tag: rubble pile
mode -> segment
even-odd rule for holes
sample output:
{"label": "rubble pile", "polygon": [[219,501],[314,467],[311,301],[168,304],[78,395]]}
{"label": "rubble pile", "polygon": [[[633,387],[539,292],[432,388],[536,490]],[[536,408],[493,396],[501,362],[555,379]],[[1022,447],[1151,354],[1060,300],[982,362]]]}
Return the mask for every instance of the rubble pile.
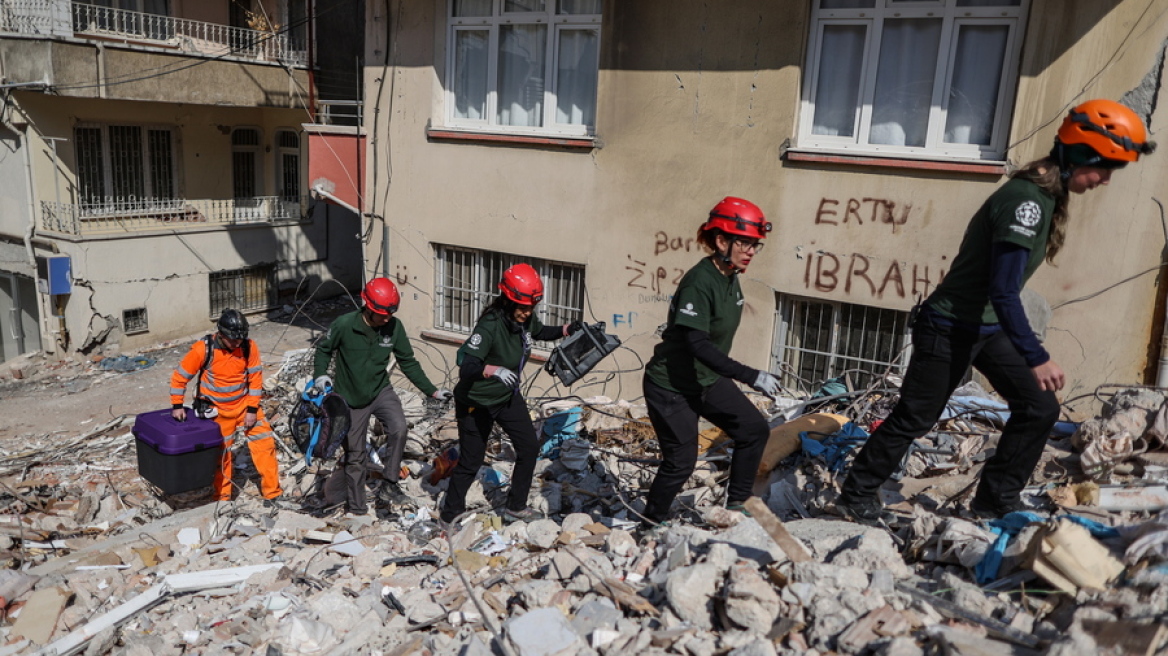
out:
{"label": "rubble pile", "polygon": [[[0,571],[0,654],[399,654],[531,656],[655,654],[751,656],[781,654],[1154,654],[1168,648],[1168,404],[1162,391],[1125,387],[1104,398],[1100,415],[1079,424],[1060,422],[1024,497],[1033,511],[976,521],[965,510],[977,474],[1009,410],[974,384],[960,388],[940,425],[916,444],[882,497],[895,518],[877,527],[843,521],[831,513],[838,483],[857,447],[892,408],[897,392],[892,380],[862,390],[838,389],[762,407],[773,416],[771,437],[746,514],[727,511],[721,504],[730,443],[713,427],[701,433],[702,460],[678,500],[672,524],[648,532],[639,527],[642,498],[656,469],[658,451],[642,405],[603,397],[544,400],[532,410],[544,440],[530,503],[548,518],[504,525],[492,509],[502,504],[514,455],[505,440],[496,440],[467,500],[471,511],[449,526],[434,517],[446,484],[439,463],[457,442],[452,408],[400,391],[411,425],[403,489],[415,500],[413,507],[378,507],[366,515],[312,515],[297,508],[264,506],[248,481],[236,502],[209,503],[207,489],[166,497],[136,476],[131,416],[118,417],[75,436],[45,435],[0,453],[0,553],[8,567]],[[306,494],[331,463],[304,464],[287,433],[286,419],[311,366],[311,349],[289,351],[266,383],[265,411],[280,434],[284,490],[292,502]]]}

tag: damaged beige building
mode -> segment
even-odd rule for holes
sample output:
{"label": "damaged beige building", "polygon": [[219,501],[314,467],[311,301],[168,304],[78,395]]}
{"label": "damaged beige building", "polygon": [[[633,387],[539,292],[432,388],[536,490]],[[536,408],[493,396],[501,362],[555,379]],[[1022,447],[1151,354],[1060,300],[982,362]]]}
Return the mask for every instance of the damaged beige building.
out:
{"label": "damaged beige building", "polygon": [[331,280],[350,288],[360,283],[360,271],[347,254],[356,248],[357,218],[318,208],[308,195],[307,137],[302,126],[314,123],[309,44],[313,29],[307,0],[202,1],[184,0],[5,0],[0,3],[0,203],[0,361],[39,351],[58,357],[127,352],[204,329],[226,306],[252,312],[268,309]]}
{"label": "damaged beige building", "polygon": [[[403,316],[428,339],[451,350],[470,330],[505,265],[521,259],[537,266],[548,284],[544,320],[600,320],[628,346],[603,363],[623,392],[600,370],[573,390],[632,396],[679,278],[702,255],[691,239],[711,206],[727,194],[745,197],[762,206],[775,229],[743,280],[748,304],[732,355],[779,373],[792,390],[808,390],[848,370],[882,371],[903,353],[907,312],[944,276],[970,216],[1013,167],[1045,155],[1068,108],[1093,96],[1122,100],[1147,119],[1154,139],[1162,121],[1162,73],[1168,21],[1161,3],[1028,0],[824,0],[718,3],[593,0],[403,0],[368,4],[365,81],[370,229],[364,275],[388,275],[404,288]],[[1067,399],[1109,381],[1164,382],[1161,346],[1165,305],[1158,274],[1165,245],[1166,157],[1160,153],[1118,173],[1107,188],[1073,199],[1068,243],[1055,266],[1042,267],[1029,285],[1051,306],[1046,346],[1068,373]]]}

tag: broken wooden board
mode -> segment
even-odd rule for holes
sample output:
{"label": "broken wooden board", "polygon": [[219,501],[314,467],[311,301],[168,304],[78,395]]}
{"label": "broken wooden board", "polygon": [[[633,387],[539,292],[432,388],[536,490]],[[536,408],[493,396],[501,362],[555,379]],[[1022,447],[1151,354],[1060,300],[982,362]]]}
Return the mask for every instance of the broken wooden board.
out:
{"label": "broken wooden board", "polygon": [[813,557],[809,550],[797,539],[789,533],[783,524],[758,497],[751,497],[743,504],[750,514],[778,545],[793,563],[812,561]]}

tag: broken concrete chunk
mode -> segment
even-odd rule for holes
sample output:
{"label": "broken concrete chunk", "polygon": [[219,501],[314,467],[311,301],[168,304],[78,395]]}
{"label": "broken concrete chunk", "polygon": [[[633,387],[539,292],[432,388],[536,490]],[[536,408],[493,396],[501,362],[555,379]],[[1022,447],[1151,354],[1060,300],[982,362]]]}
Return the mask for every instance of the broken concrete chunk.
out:
{"label": "broken concrete chunk", "polygon": [[527,524],[527,538],[528,542],[542,549],[548,549],[555,543],[560,532],[560,526],[550,519],[541,519]]}
{"label": "broken concrete chunk", "polygon": [[569,656],[586,647],[562,612],[556,608],[539,608],[507,621],[504,626],[507,635],[515,646],[519,656]]}
{"label": "broken concrete chunk", "polygon": [[779,597],[769,582],[764,579],[753,565],[745,562],[739,562],[730,569],[726,587],[726,595],[725,608],[727,617],[736,624],[746,629],[760,633],[765,633],[770,630],[780,611]]}
{"label": "broken concrete chunk", "polygon": [[711,619],[712,599],[720,583],[720,573],[717,567],[708,563],[700,563],[695,565],[680,568],[670,573],[666,582],[666,595],[670,605],[681,619],[688,621],[702,629],[711,630],[713,626]]}

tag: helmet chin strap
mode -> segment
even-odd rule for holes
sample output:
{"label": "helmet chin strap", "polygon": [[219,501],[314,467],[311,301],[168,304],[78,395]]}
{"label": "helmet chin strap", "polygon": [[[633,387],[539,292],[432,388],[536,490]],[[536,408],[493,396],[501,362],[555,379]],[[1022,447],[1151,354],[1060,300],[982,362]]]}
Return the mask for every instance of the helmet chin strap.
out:
{"label": "helmet chin strap", "polygon": [[726,269],[729,269],[730,273],[736,273],[740,270],[732,263],[731,254],[736,238],[731,237],[727,237],[727,247],[724,254],[720,251],[716,251],[715,257],[723,264]]}

